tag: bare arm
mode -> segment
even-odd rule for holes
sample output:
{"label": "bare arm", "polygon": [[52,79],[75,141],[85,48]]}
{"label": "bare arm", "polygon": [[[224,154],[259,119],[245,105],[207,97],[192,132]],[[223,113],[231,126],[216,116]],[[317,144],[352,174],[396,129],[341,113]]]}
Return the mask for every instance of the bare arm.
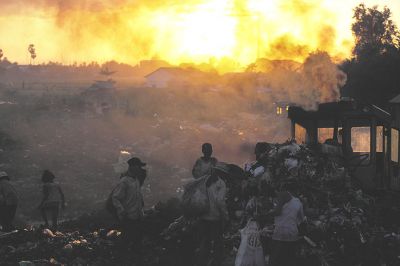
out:
{"label": "bare arm", "polygon": [[58,186],[58,189],[61,196],[62,206],[63,207],[65,207],[65,196],[60,186]]}
{"label": "bare arm", "polygon": [[121,182],[114,190],[112,194],[112,202],[115,207],[117,211],[117,214],[120,219],[123,219],[125,214],[125,210],[123,206],[122,201],[125,197],[126,191],[126,186],[125,182]]}
{"label": "bare arm", "polygon": [[43,198],[39,206],[40,209],[42,207],[44,202],[48,199],[49,195],[48,187],[44,185],[43,188]]}
{"label": "bare arm", "polygon": [[199,158],[195,163],[194,167],[193,165],[192,173],[193,177],[198,178],[199,178],[201,174],[199,173],[200,169],[200,164],[201,162]]}

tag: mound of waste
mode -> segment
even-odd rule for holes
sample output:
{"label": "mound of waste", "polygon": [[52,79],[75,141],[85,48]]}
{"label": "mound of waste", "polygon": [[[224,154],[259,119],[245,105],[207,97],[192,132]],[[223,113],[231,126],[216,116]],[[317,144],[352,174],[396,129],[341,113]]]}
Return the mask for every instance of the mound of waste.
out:
{"label": "mound of waste", "polygon": [[[262,240],[267,260],[271,247],[271,233],[273,229],[273,218],[265,215],[274,205],[275,192],[285,183],[295,184],[298,196],[303,203],[307,224],[301,231],[297,256],[298,265],[310,266],[369,265],[400,265],[400,193],[385,191],[366,192],[353,184],[350,171],[337,148],[320,145],[313,146],[299,145],[293,142],[288,142],[283,144],[271,144],[265,160],[256,167],[263,167],[256,177],[231,164],[231,178],[227,183],[228,190],[227,203],[232,222],[226,226],[226,232],[224,236],[225,258],[224,265],[233,265],[240,242],[239,229],[243,227],[250,212],[248,206],[255,202],[260,206],[256,217],[262,226]],[[121,265],[124,259],[119,247],[120,235],[118,228],[112,221],[104,218],[107,214],[99,212],[64,224],[58,233],[45,229],[26,229],[6,235],[0,236],[0,254],[2,265],[52,265]],[[179,199],[172,199],[167,202],[158,204],[146,212],[144,227],[145,234],[144,247],[146,265],[166,265],[187,266],[194,265],[198,240],[196,219],[183,217]],[[259,187],[259,194],[255,196],[250,193],[252,187]]]}

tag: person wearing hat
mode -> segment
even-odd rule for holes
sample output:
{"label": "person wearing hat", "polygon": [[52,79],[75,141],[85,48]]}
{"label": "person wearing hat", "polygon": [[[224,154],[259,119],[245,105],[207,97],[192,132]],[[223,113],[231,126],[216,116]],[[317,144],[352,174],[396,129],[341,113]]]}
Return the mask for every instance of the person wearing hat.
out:
{"label": "person wearing hat", "polygon": [[41,210],[42,217],[45,223],[45,227],[49,227],[48,218],[48,213],[50,216],[52,221],[52,225],[53,229],[56,229],[58,225],[58,220],[60,207],[65,209],[65,199],[64,194],[59,184],[54,183],[55,175],[48,170],[44,170],[43,174],[41,179],[43,183],[43,198],[38,208]]}
{"label": "person wearing hat", "polygon": [[141,251],[142,247],[142,227],[141,222],[143,215],[143,211],[144,203],[141,191],[141,187],[146,177],[146,170],[142,168],[146,165],[139,158],[134,157],[127,161],[129,166],[128,170],[121,179],[112,193],[111,198],[121,225],[122,241],[123,247],[127,252],[131,247],[136,254],[136,263],[143,264]]}
{"label": "person wearing hat", "polygon": [[2,228],[2,231],[8,232],[13,230],[12,222],[15,216],[16,211],[18,203],[18,196],[16,191],[10,182],[10,178],[6,172],[0,171],[0,224]]}
{"label": "person wearing hat", "polygon": [[213,242],[213,260],[215,265],[221,265],[223,257],[223,232],[224,224],[229,221],[228,212],[225,199],[227,190],[225,181],[229,176],[229,168],[226,163],[218,162],[212,169],[211,174],[206,183],[207,191],[209,199],[209,211],[201,217],[199,222],[200,238],[201,236],[198,264],[199,266],[208,265],[210,258]]}
{"label": "person wearing hat", "polygon": [[195,179],[199,178],[206,175],[210,175],[212,167],[214,167],[218,161],[215,157],[212,157],[213,149],[211,144],[209,143],[204,143],[202,146],[202,150],[203,156],[201,157],[196,161],[194,166],[192,170],[192,174]]}

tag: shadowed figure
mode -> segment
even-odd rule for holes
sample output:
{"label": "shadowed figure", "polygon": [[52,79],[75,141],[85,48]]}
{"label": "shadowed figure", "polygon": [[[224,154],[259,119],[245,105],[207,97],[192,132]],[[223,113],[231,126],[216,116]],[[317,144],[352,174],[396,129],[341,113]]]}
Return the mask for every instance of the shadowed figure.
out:
{"label": "shadowed figure", "polygon": [[209,143],[204,143],[202,146],[202,150],[203,156],[201,157],[196,161],[194,166],[192,170],[192,174],[195,179],[199,178],[205,175],[210,175],[212,167],[214,167],[218,161],[215,157],[212,157],[213,149],[211,144]]}
{"label": "shadowed figure", "polygon": [[42,175],[41,179],[43,183],[43,198],[38,208],[41,210],[42,217],[45,223],[45,227],[49,227],[48,219],[48,215],[50,216],[52,223],[53,229],[57,229],[60,210],[60,208],[65,209],[65,199],[64,194],[59,184],[55,183],[54,182],[55,177],[53,173],[48,170],[45,170]]}

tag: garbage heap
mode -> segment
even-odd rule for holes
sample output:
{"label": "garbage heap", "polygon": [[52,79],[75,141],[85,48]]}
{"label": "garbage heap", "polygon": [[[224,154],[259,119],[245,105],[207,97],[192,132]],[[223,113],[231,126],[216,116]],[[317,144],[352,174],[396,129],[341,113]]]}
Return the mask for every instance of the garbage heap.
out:
{"label": "garbage heap", "polygon": [[331,145],[321,144],[311,146],[299,145],[294,142],[287,143],[271,145],[265,172],[257,182],[269,182],[274,189],[278,189],[283,183],[293,183],[297,189],[297,193],[303,202],[305,214],[308,220],[307,225],[298,255],[302,265],[400,265],[400,225],[398,217],[400,212],[400,208],[397,194],[366,192],[353,184],[351,175],[341,154],[340,148]]}

